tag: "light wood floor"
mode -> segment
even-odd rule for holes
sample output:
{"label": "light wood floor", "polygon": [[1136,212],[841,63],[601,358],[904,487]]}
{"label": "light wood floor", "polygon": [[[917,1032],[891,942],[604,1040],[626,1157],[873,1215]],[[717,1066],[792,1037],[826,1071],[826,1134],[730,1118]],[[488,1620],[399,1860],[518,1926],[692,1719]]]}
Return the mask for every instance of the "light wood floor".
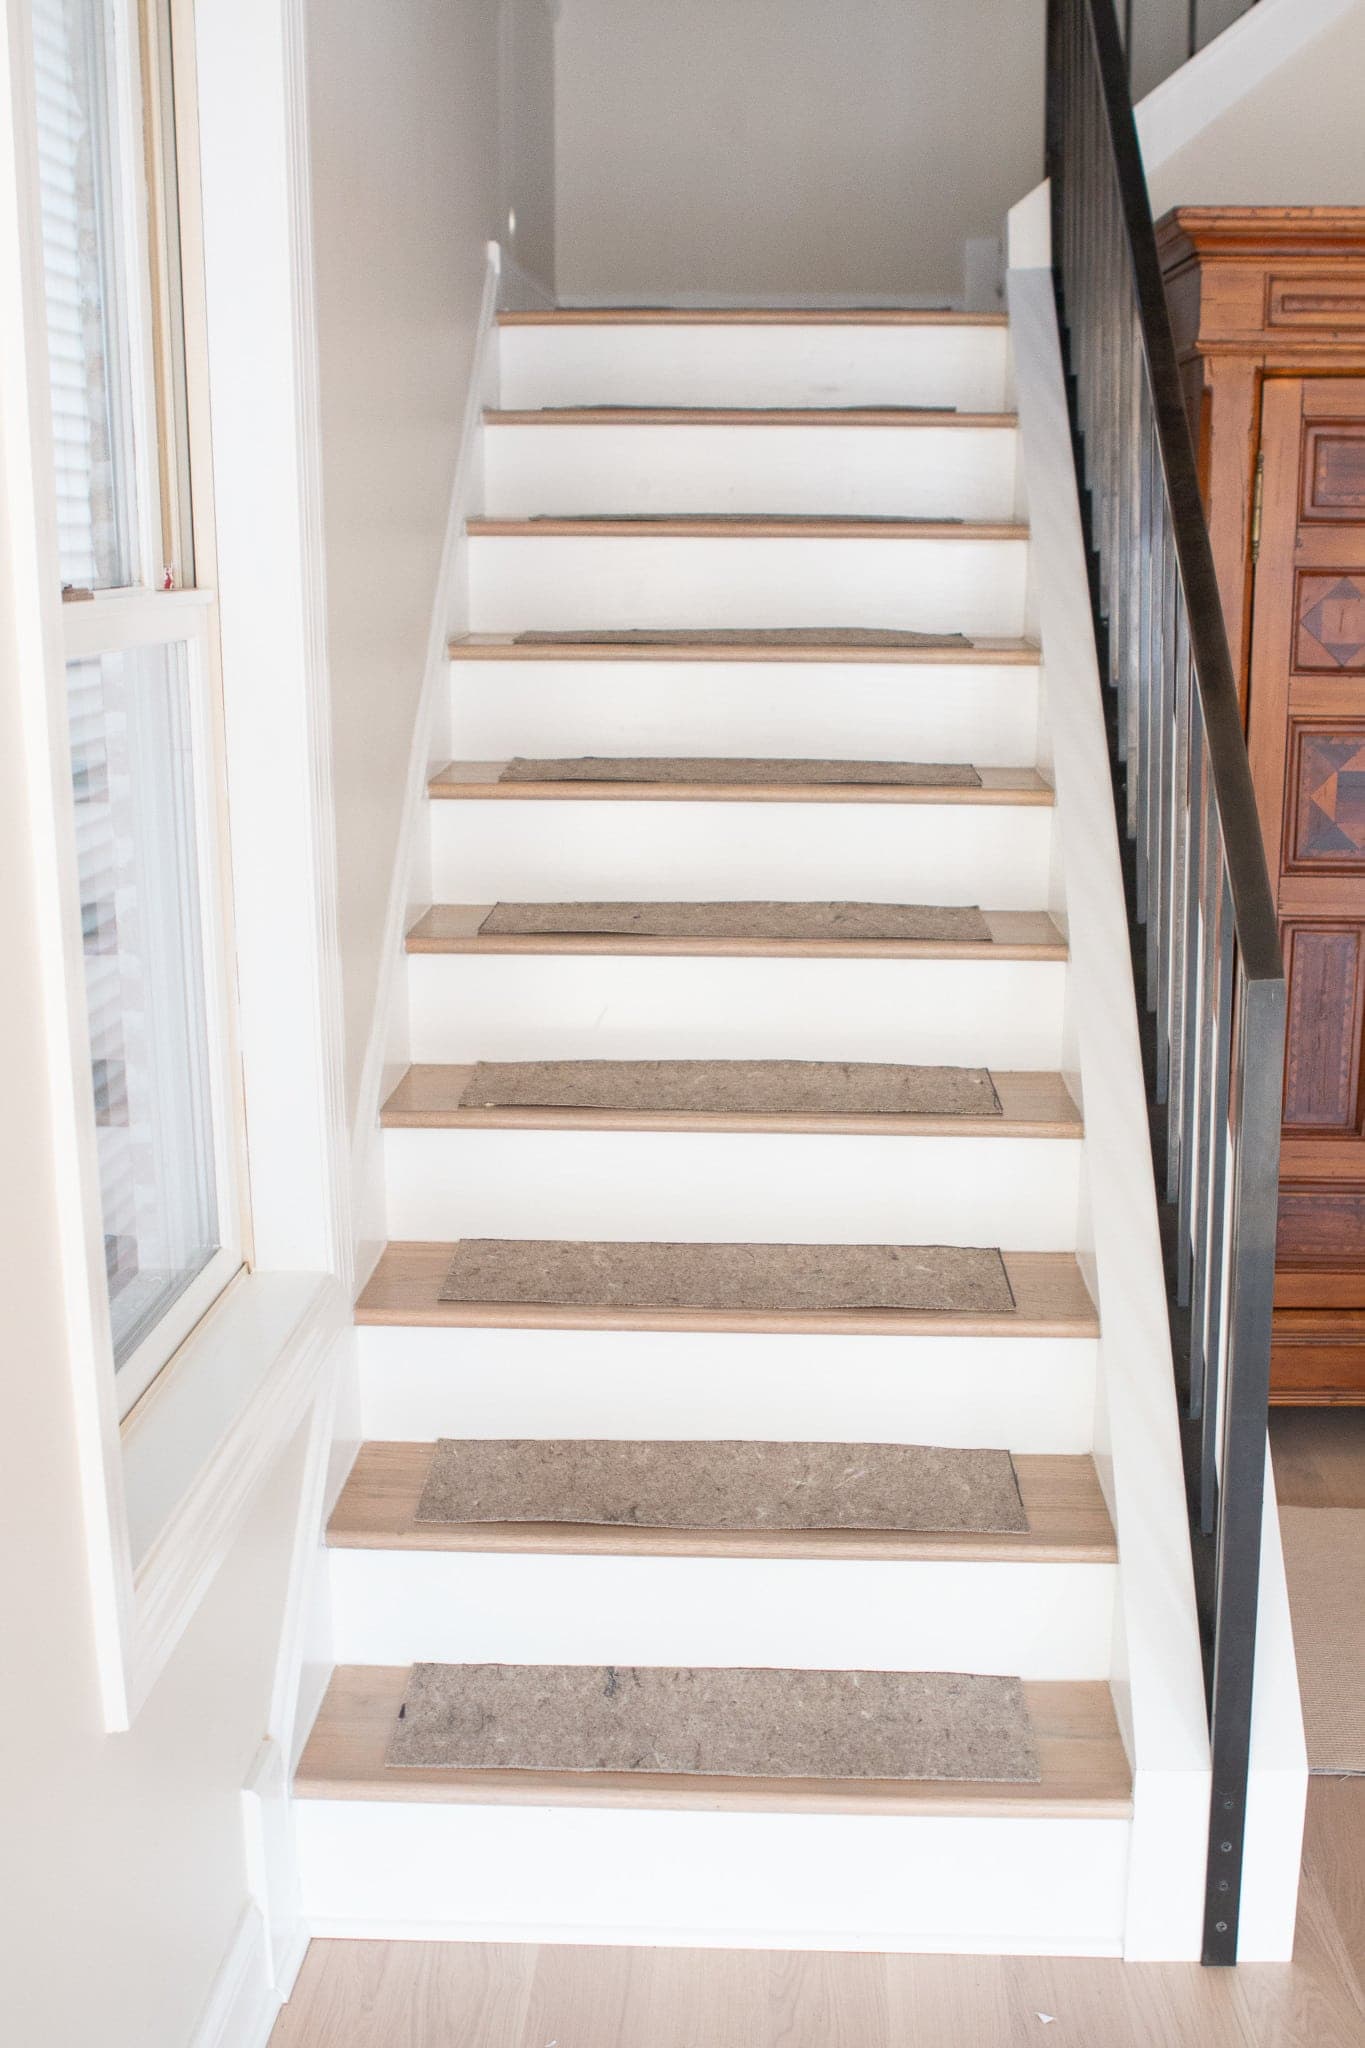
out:
{"label": "light wood floor", "polygon": [[[888,1957],[880,1955],[315,1941],[271,2048],[1020,2048],[1034,2042],[1081,2048],[1360,2048],[1365,2041],[1365,1779],[1315,1778],[1310,1793],[1297,1947],[1293,1965],[1248,1965],[1223,1973],[1188,1966],[1023,1958]],[[1365,1411],[1284,1411],[1272,1418],[1277,1484],[1287,1506],[1365,1506]]]}

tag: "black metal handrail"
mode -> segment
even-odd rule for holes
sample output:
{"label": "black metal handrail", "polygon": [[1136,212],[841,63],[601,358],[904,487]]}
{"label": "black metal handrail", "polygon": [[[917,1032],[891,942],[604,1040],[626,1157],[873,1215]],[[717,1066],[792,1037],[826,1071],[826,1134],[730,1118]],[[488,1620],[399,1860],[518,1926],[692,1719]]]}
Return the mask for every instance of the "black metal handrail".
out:
{"label": "black metal handrail", "polygon": [[1112,0],[1049,0],[1047,117],[1054,269],[1092,570],[1098,653],[1105,676],[1138,983],[1147,1000],[1143,1026],[1154,1162],[1161,1208],[1210,1725],[1212,1794],[1203,1954],[1206,1963],[1235,1962],[1245,1821],[1265,1464],[1286,995],[1276,921],[1242,724]]}

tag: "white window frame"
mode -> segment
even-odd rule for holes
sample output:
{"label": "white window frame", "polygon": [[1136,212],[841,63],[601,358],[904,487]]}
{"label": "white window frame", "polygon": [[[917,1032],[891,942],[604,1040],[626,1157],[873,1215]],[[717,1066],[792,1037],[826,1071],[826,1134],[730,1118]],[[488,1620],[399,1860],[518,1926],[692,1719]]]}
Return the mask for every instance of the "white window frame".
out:
{"label": "white window frame", "polygon": [[234,899],[238,1029],[254,1259],[189,1333],[129,1416],[120,1420],[110,1344],[92,1112],[67,733],[66,656],[104,638],[121,611],[134,638],[137,607],[154,606],[163,636],[205,649],[207,592],[144,592],[63,604],[55,584],[56,538],[28,0],[0,0],[0,533],[0,655],[15,666],[34,845],[33,871],[12,885],[31,889],[39,933],[66,1333],[87,1540],[96,1666],[107,1729],[128,1727],[197,1608],[269,1472],[308,1414],[318,1414],[351,1369],[353,1240],[344,1103],[308,175],[302,0],[171,0],[178,51],[200,74],[178,121],[188,352],[206,362],[213,432],[190,419],[198,474],[211,462],[226,783],[232,807],[226,865]]}
{"label": "white window frame", "polygon": [[[132,498],[132,582],[62,604],[64,661],[182,643],[188,671],[198,896],[201,912],[203,982],[218,1248],[115,1371],[118,1414],[125,1419],[247,1261],[249,1246],[242,1160],[242,1107],[236,1083],[235,994],[231,965],[232,905],[223,856],[226,820],[217,660],[217,608],[212,588],[166,591],[160,586],[174,542],[166,521],[185,508],[166,504],[163,484],[168,458],[179,471],[178,451],[163,446],[172,408],[159,403],[156,334],[162,320],[179,312],[156,302],[151,234],[167,197],[149,189],[149,166],[161,163],[160,130],[163,109],[146,106],[143,93],[144,4],[155,17],[158,0],[101,0],[109,30],[113,223],[111,259],[118,273],[119,307],[127,325],[119,337],[130,373],[132,421],[131,474],[119,481]],[[197,522],[195,556],[201,570],[211,562],[211,481],[200,478],[204,517]],[[89,1036],[73,1021],[73,1055],[90,1064]],[[100,1237],[98,1181],[88,1227]],[[114,1370],[107,1307],[100,1332]],[[157,145],[148,147],[148,123],[157,122]],[[67,824],[75,829],[74,804]]]}
{"label": "white window frame", "polygon": [[[203,1267],[178,1294],[115,1372],[119,1418],[126,1417],[246,1262],[246,1229],[241,1184],[241,1102],[235,1083],[235,998],[229,954],[230,906],[222,855],[223,785],[213,643],[215,602],[212,591],[194,589],[155,595],[140,591],[117,592],[62,606],[65,662],[165,645],[183,647],[188,671],[197,883],[203,938],[200,964],[203,979],[218,1246]],[[83,1049],[87,1071],[91,1057],[87,1030]],[[89,1226],[103,1234],[98,1209]],[[114,1370],[112,1335],[108,1336],[110,1367]]]}

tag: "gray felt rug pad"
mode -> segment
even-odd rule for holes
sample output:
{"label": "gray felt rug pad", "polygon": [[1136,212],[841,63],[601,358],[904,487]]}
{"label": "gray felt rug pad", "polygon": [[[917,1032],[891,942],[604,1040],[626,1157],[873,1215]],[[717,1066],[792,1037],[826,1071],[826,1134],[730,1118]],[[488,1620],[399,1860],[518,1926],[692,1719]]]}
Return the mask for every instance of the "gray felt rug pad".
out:
{"label": "gray felt rug pad", "polygon": [[650,407],[594,402],[589,406],[558,406],[542,407],[535,410],[552,414],[586,410],[632,414],[665,410],[671,413],[713,413],[717,411],[738,411],[783,417],[791,410],[814,411],[835,416],[845,413],[858,414],[869,411],[888,414],[954,413],[958,407],[875,403],[860,405],[788,408],[778,407],[747,407],[738,408],[683,406]]}
{"label": "gray felt rug pad", "polygon": [[895,1245],[837,1245],[469,1239],[458,1241],[439,1299],[467,1303],[542,1304],[576,1308],[820,1312],[855,1309],[881,1309],[925,1313],[1009,1313],[1015,1303],[998,1249]]}
{"label": "gray felt rug pad", "polygon": [[708,524],[748,526],[761,521],[780,520],[785,524],[826,526],[834,520],[859,525],[932,526],[961,525],[967,522],[960,516],[941,517],[925,515],[795,513],[785,512],[699,512],[658,510],[649,512],[599,514],[586,513],[574,514],[544,513],[532,515],[527,523],[590,524],[606,521],[613,525],[628,524],[647,525],[681,520],[704,521]]}
{"label": "gray felt rug pad", "polygon": [[858,1062],[687,1060],[478,1062],[461,1096],[460,1107],[586,1108],[629,1111],[780,1114],[914,1114],[1000,1116],[1002,1107],[987,1070],[941,1068]]}
{"label": "gray felt rug pad", "polygon": [[415,1664],[387,1755],[388,1765],[459,1770],[499,1769],[713,1775],[807,1779],[915,1779],[1038,1782],[1040,1769],[1022,1686],[1016,1678],[948,1673],[471,1664]]}
{"label": "gray felt rug pad", "polygon": [[564,1523],[703,1530],[861,1530],[954,1533],[1024,1533],[1028,1528],[1009,1451],[873,1443],[464,1439],[439,1441],[415,1518],[425,1523]]}
{"label": "gray felt rug pad", "polygon": [[739,785],[811,785],[952,788],[980,788],[980,776],[972,766],[959,764],[913,764],[801,759],[635,757],[594,757],[543,759],[517,757],[505,765],[499,777],[500,783],[553,782],[663,783]]}
{"label": "gray felt rug pad", "polygon": [[481,933],[524,936],[581,935],[741,939],[765,941],[840,940],[875,940],[989,942],[989,929],[979,908],[847,902],[805,903],[752,900],[737,902],[660,902],[498,903],[478,926]]}
{"label": "gray felt rug pad", "polygon": [[843,646],[895,649],[966,647],[974,643],[962,633],[935,634],[916,630],[857,627],[790,627],[778,628],[627,629],[550,631],[529,629],[513,636],[514,644],[637,645],[739,647],[752,644],[761,645],[834,648]]}

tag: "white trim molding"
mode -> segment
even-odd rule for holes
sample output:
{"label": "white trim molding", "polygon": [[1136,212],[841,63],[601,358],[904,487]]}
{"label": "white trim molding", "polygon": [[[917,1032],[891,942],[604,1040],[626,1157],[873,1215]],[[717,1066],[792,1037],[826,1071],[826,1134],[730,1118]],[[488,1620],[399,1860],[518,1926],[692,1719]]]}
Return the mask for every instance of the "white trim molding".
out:
{"label": "white trim molding", "polygon": [[497,314],[508,264],[497,241],[487,243],[484,279],[464,414],[452,480],[444,541],[430,620],[422,685],[411,739],[401,821],[385,917],[379,987],[363,1064],[354,1126],[350,1138],[350,1183],[354,1202],[353,1269],[357,1285],[368,1277],[387,1237],[380,1114],[382,1104],[408,1063],[405,933],[431,902],[427,785],[431,773],[449,760],[450,640],[467,629],[467,519],[482,503],[483,414],[498,401]]}
{"label": "white trim molding", "polygon": [[199,0],[195,11],[204,253],[229,798],[231,808],[242,1049],[256,1262],[264,1269],[331,1272],[350,1288],[352,1255],[346,1141],[319,426],[302,0]]}
{"label": "white trim molding", "polygon": [[[1210,1758],[1166,1301],[1127,923],[1084,550],[1051,273],[1040,268],[1008,274],[1011,325],[1071,958],[1064,1066],[1084,1113],[1092,1242],[1080,1251],[1102,1323],[1094,1453],[1118,1538],[1119,1568],[1113,1659],[1115,1703],[1133,1769],[1134,1801],[1124,1954],[1130,1960],[1192,1960],[1200,1955],[1209,1814]],[[1242,1927],[1239,1960],[1282,1960],[1291,1953],[1306,1776],[1279,1541],[1268,1539],[1263,1549],[1256,1702],[1244,1880],[1252,1909]],[[1274,1519],[1273,1478],[1268,1464],[1266,1514]]]}
{"label": "white trim molding", "polygon": [[337,1281],[306,1275],[259,1274],[246,1277],[211,1311],[181,1356],[166,1369],[124,1427],[122,1446],[135,1599],[128,1667],[129,1714],[136,1714],[239,1533],[262,1484],[312,1408],[329,1416],[334,1347],[351,1333],[350,1305]]}
{"label": "white trim molding", "polygon": [[1070,954],[1064,1066],[1085,1114],[1087,1173],[1081,1216],[1090,1215],[1091,1243],[1077,1248],[1099,1307],[1101,1330],[1094,1453],[1118,1536],[1120,1564],[1112,1669],[1116,1704],[1135,1778],[1125,1955],[1142,1960],[1198,1958],[1209,1790],[1209,1752],[1164,1281],[1120,861],[1082,533],[1050,273],[1036,270],[1008,275],[1011,327]]}
{"label": "white trim molding", "polygon": [[252,1903],[243,1912],[214,1979],[210,1993],[187,2048],[266,2048],[281,2001],[271,1984],[265,1924],[258,1908]]}

